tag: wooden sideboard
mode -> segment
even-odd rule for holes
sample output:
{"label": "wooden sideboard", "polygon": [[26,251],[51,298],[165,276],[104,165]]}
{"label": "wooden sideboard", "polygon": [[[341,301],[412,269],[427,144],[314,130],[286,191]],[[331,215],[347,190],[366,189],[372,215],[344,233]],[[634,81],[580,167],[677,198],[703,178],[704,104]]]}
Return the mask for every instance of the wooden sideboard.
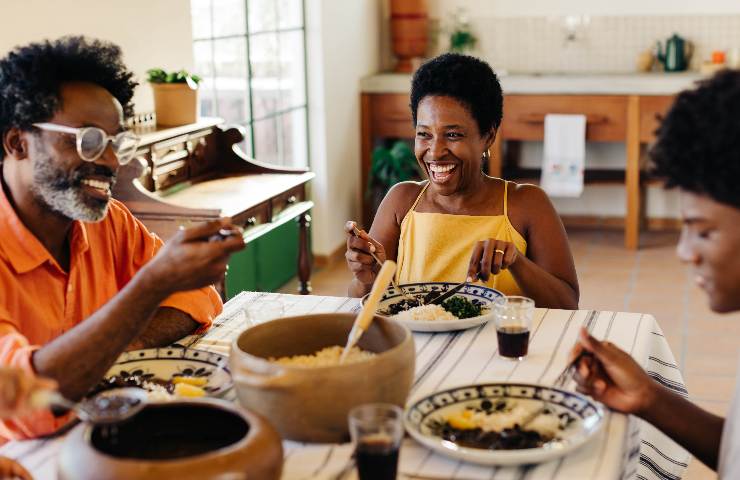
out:
{"label": "wooden sideboard", "polygon": [[[290,221],[296,221],[299,225],[297,268],[301,294],[310,293],[310,279],[311,267],[309,237],[310,217],[309,212],[314,204],[307,198],[306,185],[315,175],[305,169],[276,167],[248,158],[237,145],[244,140],[244,132],[239,128],[221,126],[222,120],[217,118],[204,118],[193,124],[170,128],[140,128],[136,130],[142,140],[134,160],[120,169],[113,195],[124,203],[147,227],[165,240],[170,237],[182,226],[227,216],[244,229],[244,237],[248,245]],[[227,290],[223,281],[219,287],[223,295]]]}
{"label": "wooden sideboard", "polygon": [[[626,193],[626,214],[624,222],[625,246],[635,250],[639,245],[639,234],[644,218],[644,186],[646,177],[643,173],[644,167],[641,163],[642,146],[654,139],[653,134],[658,124],[657,116],[664,113],[673,101],[673,96],[621,95],[551,95],[511,94],[504,97],[504,118],[492,150],[488,170],[489,175],[515,180],[525,178],[529,181],[539,179],[539,170],[535,172],[518,169],[518,141],[542,141],[544,137],[544,118],[547,113],[585,114],[587,121],[586,141],[626,143],[625,169],[618,172],[586,172],[586,181],[618,181],[624,184]],[[362,185],[367,185],[367,177],[371,166],[372,150],[375,140],[382,138],[414,138],[414,132],[407,94],[387,93],[362,93],[361,98],[361,136],[362,142],[361,165]],[[368,226],[372,220],[368,205],[363,201],[363,220]]]}

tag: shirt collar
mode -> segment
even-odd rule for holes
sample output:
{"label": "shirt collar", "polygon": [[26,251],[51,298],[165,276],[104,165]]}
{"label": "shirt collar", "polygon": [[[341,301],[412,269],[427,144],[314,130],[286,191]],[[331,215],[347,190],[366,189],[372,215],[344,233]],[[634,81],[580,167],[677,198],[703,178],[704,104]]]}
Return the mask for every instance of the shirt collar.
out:
{"label": "shirt collar", "polygon": [[[0,187],[0,233],[0,249],[4,250],[8,260],[16,273],[21,274],[33,270],[48,261],[56,265],[56,261],[40,241],[23,223],[19,218],[1,186]],[[88,238],[85,224],[80,221],[75,221],[71,231],[70,240],[71,258],[89,248]]]}

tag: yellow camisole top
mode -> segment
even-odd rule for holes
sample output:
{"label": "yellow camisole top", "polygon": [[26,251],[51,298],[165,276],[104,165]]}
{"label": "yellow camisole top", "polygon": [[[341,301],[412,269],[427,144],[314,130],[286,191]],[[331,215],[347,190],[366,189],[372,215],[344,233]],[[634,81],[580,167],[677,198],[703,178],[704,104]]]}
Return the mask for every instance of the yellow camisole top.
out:
{"label": "yellow camisole top", "polygon": [[[492,238],[505,241],[512,242],[522,255],[526,254],[527,243],[523,236],[512,226],[507,214],[508,182],[505,182],[505,191],[503,205],[503,215],[489,216],[479,216],[416,212],[415,209],[430,183],[426,184],[401,222],[397,261],[398,265],[396,276],[398,283],[404,283],[441,281],[459,283],[465,279],[474,246],[479,241]],[[496,289],[507,295],[520,295],[521,291],[514,278],[508,270],[504,270],[497,275],[490,277],[486,285]]]}

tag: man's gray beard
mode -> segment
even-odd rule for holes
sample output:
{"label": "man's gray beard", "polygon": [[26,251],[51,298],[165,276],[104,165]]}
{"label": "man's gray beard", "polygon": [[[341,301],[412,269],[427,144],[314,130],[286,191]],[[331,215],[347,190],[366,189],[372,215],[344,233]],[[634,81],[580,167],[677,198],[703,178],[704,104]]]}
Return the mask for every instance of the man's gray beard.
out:
{"label": "man's gray beard", "polygon": [[49,157],[34,161],[33,182],[31,189],[36,199],[53,211],[69,219],[90,222],[99,222],[106,216],[109,202],[92,198],[85,194],[76,178],[79,174],[81,168],[68,172],[55,166]]}

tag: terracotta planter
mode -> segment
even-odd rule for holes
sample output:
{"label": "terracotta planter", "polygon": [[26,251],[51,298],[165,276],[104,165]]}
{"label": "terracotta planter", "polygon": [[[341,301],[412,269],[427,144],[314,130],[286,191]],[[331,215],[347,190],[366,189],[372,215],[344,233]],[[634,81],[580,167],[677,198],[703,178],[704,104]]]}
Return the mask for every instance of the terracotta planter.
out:
{"label": "terracotta planter", "polygon": [[327,346],[344,345],[355,317],[353,314],[320,314],[285,318],[261,324],[244,331],[233,344],[229,360],[240,402],[246,407],[265,416],[284,438],[310,442],[338,442],[349,441],[347,415],[350,409],[361,404],[379,402],[392,403],[403,407],[413,380],[415,359],[414,342],[410,331],[395,321],[376,317],[371,326],[361,339],[359,345],[363,349],[379,353],[374,358],[353,364],[314,368],[278,365],[267,361],[266,358],[302,354],[311,354]]}
{"label": "terracotta planter", "polygon": [[150,83],[153,91],[154,100],[157,124],[164,126],[176,126],[194,123],[198,117],[198,91],[190,88],[187,83]]}
{"label": "terracotta planter", "polygon": [[393,50],[398,59],[395,71],[400,72],[412,72],[411,59],[415,57],[423,57],[426,53],[428,42],[428,10],[426,0],[390,0],[391,14],[390,20]]}
{"label": "terracotta planter", "polygon": [[212,399],[156,404],[148,406],[128,422],[118,425],[118,434],[112,435],[96,427],[81,425],[74,429],[64,441],[58,467],[60,480],[157,480],[161,479],[198,480],[222,475],[231,479],[276,480],[280,478],[282,467],[282,444],[276,432],[263,418],[232,403]]}

